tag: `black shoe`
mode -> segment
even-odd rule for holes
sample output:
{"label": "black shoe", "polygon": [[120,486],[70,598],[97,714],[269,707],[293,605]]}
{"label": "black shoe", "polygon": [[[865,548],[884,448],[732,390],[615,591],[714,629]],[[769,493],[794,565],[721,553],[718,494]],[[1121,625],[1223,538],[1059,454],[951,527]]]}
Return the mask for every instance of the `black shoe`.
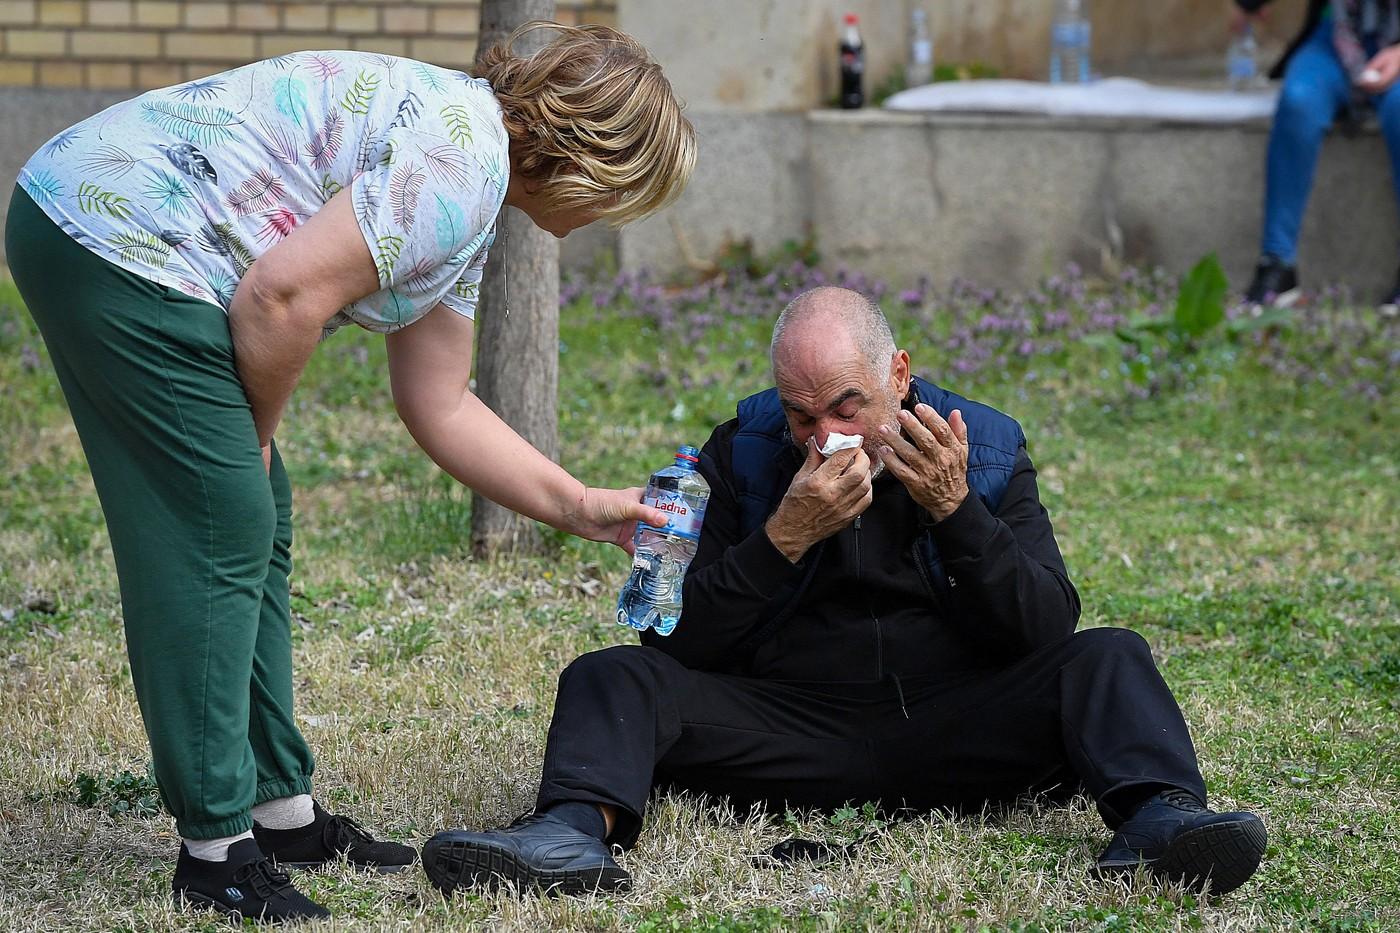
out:
{"label": "black shoe", "polygon": [[1121,827],[1097,862],[1096,871],[1101,876],[1129,874],[1143,867],[1162,877],[1199,889],[1208,885],[1212,894],[1224,894],[1242,885],[1257,869],[1266,848],[1267,833],[1258,816],[1243,812],[1217,813],[1207,809],[1188,791],[1172,789],[1151,797]]}
{"label": "black shoe", "polygon": [[197,859],[182,845],[172,884],[176,904],[217,911],[239,924],[245,918],[264,923],[279,923],[328,918],[331,913],[296,890],[288,876],[277,869],[263,853],[254,839],[245,839],[230,845],[225,863]]}
{"label": "black shoe", "polygon": [[1392,289],[1383,299],[1379,305],[1379,310],[1382,315],[1386,317],[1394,317],[1400,314],[1400,272],[1397,272],[1396,283]]}
{"label": "black shoe", "polygon": [[1253,279],[1243,298],[1247,304],[1281,307],[1288,307],[1295,303],[1301,295],[1298,285],[1296,266],[1285,263],[1276,257],[1265,254],[1258,263]]}
{"label": "black shoe", "polygon": [[314,820],[305,826],[286,830],[269,829],[254,822],[253,834],[262,849],[281,866],[301,869],[316,868],[336,861],[343,855],[351,866],[376,870],[381,873],[398,872],[412,865],[416,859],[414,848],[404,844],[375,840],[353,820],[347,817],[330,815],[317,804],[313,803]]}
{"label": "black shoe", "polygon": [[459,888],[480,884],[491,888],[508,881],[523,889],[538,889],[550,894],[575,894],[622,891],[630,887],[631,878],[613,859],[605,843],[578,830],[554,816],[547,813],[525,815],[506,828],[487,832],[449,831],[436,834],[424,846],[421,859],[430,881],[447,897]]}

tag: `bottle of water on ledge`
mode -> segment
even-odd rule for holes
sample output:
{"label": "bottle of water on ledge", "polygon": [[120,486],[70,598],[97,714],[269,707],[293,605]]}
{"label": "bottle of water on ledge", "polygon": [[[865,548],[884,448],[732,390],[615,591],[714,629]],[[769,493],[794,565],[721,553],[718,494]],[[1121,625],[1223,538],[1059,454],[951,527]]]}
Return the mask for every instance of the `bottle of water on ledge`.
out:
{"label": "bottle of water on ledge", "polygon": [[1091,80],[1090,57],[1091,26],[1086,14],[1083,0],[1057,0],[1051,28],[1050,73],[1049,78],[1051,83],[1086,83]]}
{"label": "bottle of water on ledge", "polygon": [[1251,24],[1246,20],[1240,32],[1232,41],[1227,52],[1227,79],[1231,90],[1248,90],[1256,85],[1258,69],[1257,62],[1258,48]]}
{"label": "bottle of water on ledge", "polygon": [[651,628],[664,637],[674,630],[682,612],[682,584],[687,568],[695,553],[710,492],[709,484],[696,470],[698,450],[690,445],[678,448],[674,464],[651,475],[644,497],[645,503],[667,513],[667,525],[661,528],[639,523],[634,541],[635,554],[630,574],[619,596],[616,621],[640,631]]}

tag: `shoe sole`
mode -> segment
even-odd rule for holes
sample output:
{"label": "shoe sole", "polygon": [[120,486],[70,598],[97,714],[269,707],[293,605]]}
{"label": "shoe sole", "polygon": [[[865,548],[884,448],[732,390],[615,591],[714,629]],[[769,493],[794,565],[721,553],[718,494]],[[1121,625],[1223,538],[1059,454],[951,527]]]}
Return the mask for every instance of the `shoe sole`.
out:
{"label": "shoe sole", "polygon": [[194,892],[183,891],[174,893],[174,899],[177,909],[184,908],[203,911],[212,911],[218,913],[233,926],[241,926],[244,918],[242,912],[229,907],[214,899]]}
{"label": "shoe sole", "polygon": [[1275,295],[1269,300],[1260,299],[1256,300],[1245,299],[1244,304],[1248,307],[1260,309],[1269,308],[1287,309],[1300,304],[1304,297],[1304,291],[1299,287]]}
{"label": "shoe sole", "polygon": [[1147,868],[1156,876],[1200,890],[1208,887],[1211,894],[1222,895],[1235,890],[1251,877],[1257,870],[1267,845],[1267,833],[1261,820],[1236,820],[1212,824],[1184,832],[1172,842],[1161,856],[1149,862],[1114,863],[1097,866],[1097,874],[1105,877],[1131,874],[1140,868]]}
{"label": "shoe sole", "polygon": [[630,889],[631,879],[621,868],[602,866],[596,869],[544,871],[533,868],[516,857],[513,852],[481,843],[454,841],[438,843],[430,841],[424,848],[421,860],[428,878],[448,898],[458,889],[477,886],[495,889],[509,882],[522,889],[536,889],[547,895],[568,895],[621,892]]}

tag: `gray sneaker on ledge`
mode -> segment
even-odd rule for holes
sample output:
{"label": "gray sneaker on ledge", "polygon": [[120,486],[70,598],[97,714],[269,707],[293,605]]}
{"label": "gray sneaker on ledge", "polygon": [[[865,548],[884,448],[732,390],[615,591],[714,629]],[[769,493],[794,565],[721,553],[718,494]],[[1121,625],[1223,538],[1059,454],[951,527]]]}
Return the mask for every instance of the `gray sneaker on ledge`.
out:
{"label": "gray sneaker on ledge", "polygon": [[447,897],[458,889],[475,886],[496,887],[509,882],[521,890],[532,889],[548,894],[572,894],[620,892],[630,888],[631,878],[612,858],[607,844],[546,813],[524,815],[506,828],[486,832],[450,831],[437,833],[424,846],[420,860],[430,881]]}

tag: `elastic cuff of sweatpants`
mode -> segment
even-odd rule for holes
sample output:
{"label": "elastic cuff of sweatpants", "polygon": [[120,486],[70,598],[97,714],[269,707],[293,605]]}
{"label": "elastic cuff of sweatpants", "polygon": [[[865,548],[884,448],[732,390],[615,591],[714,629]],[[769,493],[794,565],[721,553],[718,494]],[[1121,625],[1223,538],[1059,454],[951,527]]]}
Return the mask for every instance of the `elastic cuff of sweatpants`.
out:
{"label": "elastic cuff of sweatpants", "polygon": [[218,839],[235,836],[251,831],[253,824],[251,813],[246,812],[237,816],[210,822],[195,822],[177,821],[177,830],[182,838],[196,840]]}
{"label": "elastic cuff of sweatpants", "polygon": [[310,794],[312,787],[312,779],[308,774],[298,777],[265,781],[256,786],[254,806],[269,801],[304,794]]}
{"label": "elastic cuff of sweatpants", "polygon": [[536,812],[542,812],[553,806],[568,802],[590,803],[596,805],[613,807],[615,811],[614,827],[606,842],[628,850],[635,846],[639,836],[643,820],[642,814],[636,812],[630,807],[617,801],[586,790],[564,789],[549,791],[542,788],[536,804]]}

